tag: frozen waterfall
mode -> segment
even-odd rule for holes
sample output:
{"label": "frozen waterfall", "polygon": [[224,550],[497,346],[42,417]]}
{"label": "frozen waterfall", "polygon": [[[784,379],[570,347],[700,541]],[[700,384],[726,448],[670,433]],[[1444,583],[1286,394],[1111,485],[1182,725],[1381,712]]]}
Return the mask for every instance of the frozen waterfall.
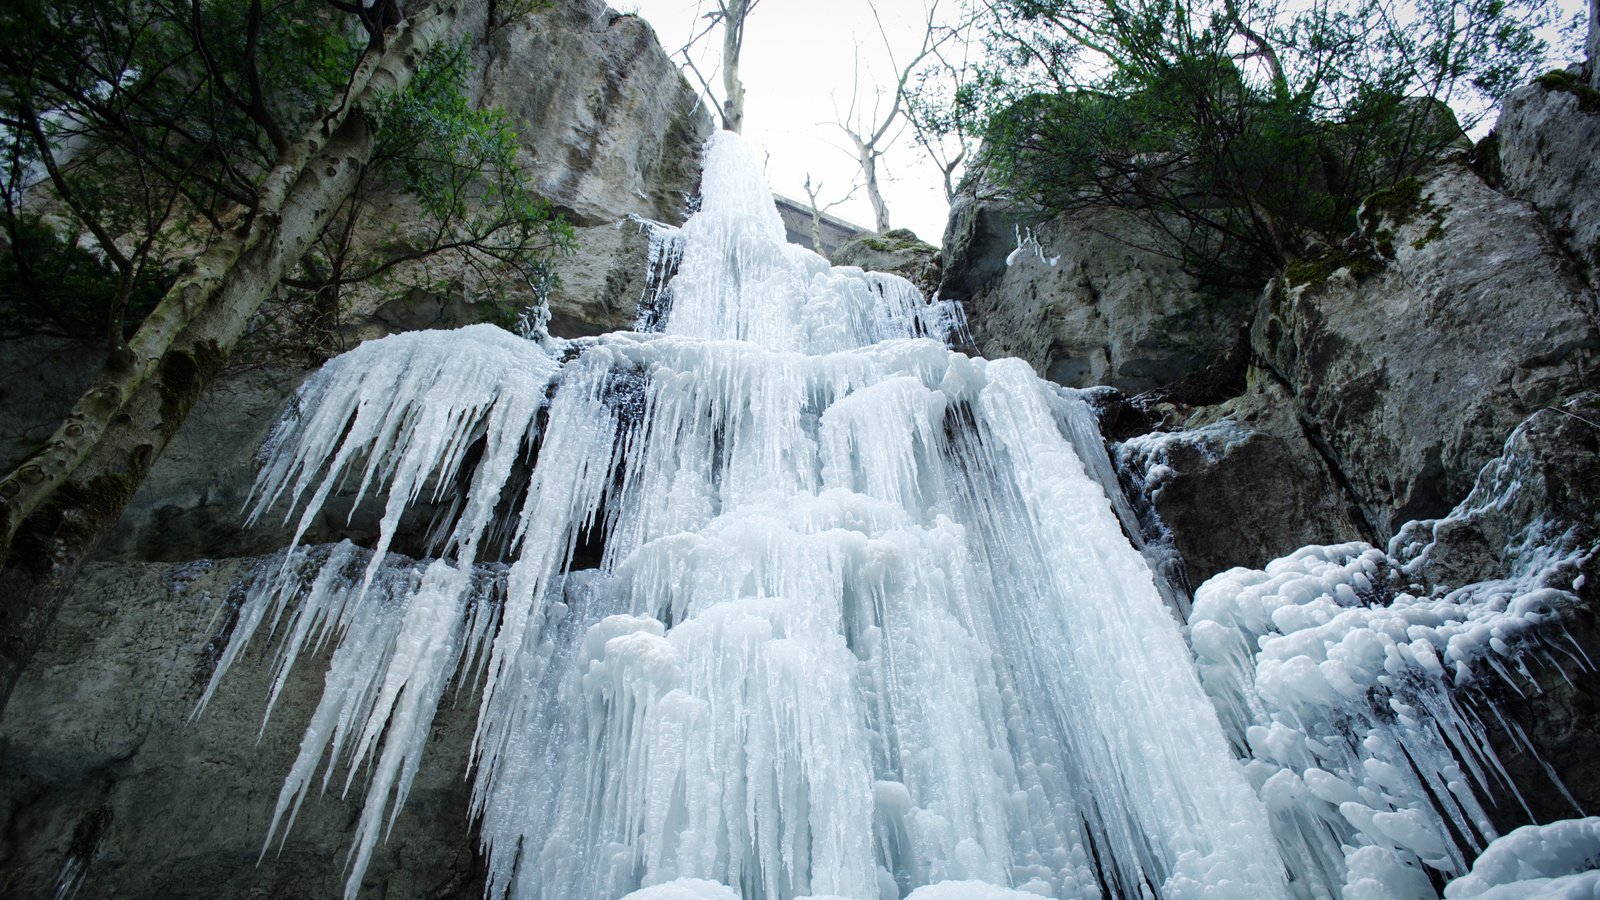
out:
{"label": "frozen waterfall", "polygon": [[[836,267],[786,242],[755,153],[729,134],[708,144],[701,209],[680,229],[657,228],[652,257],[675,274],[657,283],[642,330],[571,342],[526,340],[489,326],[390,336],[335,359],[310,381],[270,441],[254,516],[287,507],[303,536],[338,492],[375,497],[383,518],[375,549],[294,547],[255,585],[216,677],[220,678],[254,633],[279,636],[277,692],[303,649],[336,645],[322,696],[280,798],[273,836],[282,836],[311,787],[349,789],[358,772],[371,782],[351,853],[350,895],[406,796],[439,704],[479,703],[471,771],[493,896],[555,900],[842,897],[977,900],[1023,897],[1278,900],[1291,894],[1282,850],[1201,680],[1180,626],[1093,474],[1101,447],[1070,438],[1095,429],[1085,405],[1013,360],[982,361],[948,349],[955,315],[899,278]],[[420,561],[388,552],[407,528],[428,550]]]}

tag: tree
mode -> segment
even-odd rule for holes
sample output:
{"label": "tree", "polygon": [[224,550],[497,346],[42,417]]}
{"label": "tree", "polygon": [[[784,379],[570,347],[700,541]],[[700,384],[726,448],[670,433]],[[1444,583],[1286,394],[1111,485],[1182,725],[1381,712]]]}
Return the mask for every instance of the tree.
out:
{"label": "tree", "polygon": [[813,181],[812,175],[808,172],[803,183],[803,188],[807,195],[810,212],[812,247],[817,253],[822,253],[823,243],[821,229],[823,216],[829,210],[846,202],[854,196],[859,184],[852,184],[850,190],[836,200],[826,204],[821,204],[821,197],[824,187],[820,180]]}
{"label": "tree", "polygon": [[984,11],[985,52],[949,112],[986,138],[986,169],[1006,190],[1049,213],[1107,204],[1133,210],[1167,238],[1191,273],[1220,287],[1250,288],[1291,260],[1338,242],[1352,230],[1361,198],[1409,179],[1463,137],[1451,108],[1469,128],[1502,96],[1537,71],[1545,49],[1534,30],[1554,16],[1553,0],[1325,0],[1293,5],[1267,0],[992,0]]}
{"label": "tree", "polygon": [[977,135],[971,130],[973,95],[970,81],[974,71],[972,54],[974,42],[969,32],[973,24],[970,20],[952,30],[951,39],[935,48],[926,64],[901,90],[913,139],[940,171],[946,201],[954,201],[962,175],[977,146]]}
{"label": "tree", "polygon": [[[106,304],[106,365],[48,442],[0,480],[0,710],[86,557],[110,529],[205,387],[215,378],[259,307],[296,265],[313,272],[330,223],[354,221],[359,187],[390,159],[441,225],[445,245],[460,252],[516,252],[519,260],[564,238],[560,228],[533,199],[502,180],[463,177],[504,163],[505,130],[485,120],[460,148],[489,148],[478,158],[384,151],[383,122],[399,113],[412,81],[471,28],[462,0],[417,5],[401,20],[392,5],[362,6],[353,35],[350,13],[334,5],[295,0],[272,5],[133,0],[64,3],[24,0],[0,14],[10,40],[0,54],[0,114],[10,149],[4,193],[14,271],[36,260],[16,238],[38,231],[22,194],[48,183],[50,203],[63,207],[86,236],[65,243],[67,256],[84,247],[105,260],[115,285]],[[334,272],[308,288],[335,291],[353,276]],[[139,297],[149,297],[149,312],[132,317]],[[488,207],[482,220],[468,210]]]}
{"label": "tree", "polygon": [[[879,166],[884,154],[906,124],[908,90],[913,74],[959,31],[938,25],[940,0],[933,0],[925,9],[925,25],[919,47],[902,65],[897,61],[894,47],[875,0],[868,1],[884,49],[894,72],[895,81],[891,90],[875,89],[870,110],[863,98],[861,65],[858,57],[849,105],[836,119],[835,125],[850,138],[879,234],[891,228],[888,208],[881,192]],[[885,109],[881,103],[886,96],[889,102]]]}
{"label": "tree", "polygon": [[[714,8],[702,16],[704,27],[692,37],[678,52],[687,67],[695,76],[705,97],[719,111],[723,130],[741,133],[744,119],[745,93],[740,75],[740,62],[747,18],[761,0],[714,0]],[[719,26],[722,34],[720,66],[723,89],[720,103],[710,83],[695,64],[691,51],[697,44]]]}

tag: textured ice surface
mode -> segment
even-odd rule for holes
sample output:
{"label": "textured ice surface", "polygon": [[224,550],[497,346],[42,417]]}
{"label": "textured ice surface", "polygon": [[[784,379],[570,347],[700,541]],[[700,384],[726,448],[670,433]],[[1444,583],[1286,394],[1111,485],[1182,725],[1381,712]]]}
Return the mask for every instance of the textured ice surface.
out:
{"label": "textured ice surface", "polygon": [[[1361,543],[1304,548],[1257,571],[1234,569],[1214,577],[1198,589],[1189,633],[1207,689],[1266,806],[1301,895],[1355,900],[1436,897],[1424,870],[1447,876],[1462,874],[1475,853],[1498,836],[1481,802],[1496,786],[1519,797],[1486,738],[1484,726],[1461,697],[1488,678],[1517,693],[1538,687],[1527,666],[1535,660],[1558,671],[1579,672],[1592,666],[1561,625],[1562,614],[1578,605],[1573,580],[1581,550],[1569,550],[1538,520],[1508,538],[1513,566],[1504,578],[1424,593],[1408,586],[1433,549],[1432,532],[1462,526],[1483,511],[1509,502],[1519,487],[1514,434],[1506,456],[1486,467],[1474,490],[1445,521],[1409,524],[1386,552]],[[1499,852],[1507,859],[1537,846],[1531,837]],[[1517,739],[1516,725],[1502,718],[1500,724]]]}
{"label": "textured ice surface", "polygon": [[[372,781],[353,853],[349,894],[411,780],[435,706],[450,680],[482,687],[472,773],[492,895],[525,898],[890,898],[1004,900],[1023,896],[1278,900],[1288,889],[1266,814],[1203,690],[1178,623],[1107,499],[1108,467],[1087,410],[1016,361],[969,359],[945,346],[958,317],[899,278],[839,268],[786,243],[755,153],[726,134],[709,143],[702,209],[652,252],[675,273],[657,296],[652,329],[545,348],[484,329],[378,340],[332,364],[302,391],[299,413],[282,426],[260,485],[261,507],[284,500],[305,528],[341,488],[384,498],[378,550],[295,551],[275,565],[244,607],[231,655],[255,631],[279,634],[283,671],[302,648],[338,642],[326,689],[279,804],[285,827],[315,777],[344,789],[359,771]],[[425,562],[384,555],[404,531],[408,503],[438,498]],[[591,569],[568,572],[580,544]]]}
{"label": "textured ice surface", "polygon": [[1521,827],[1494,841],[1473,864],[1471,872],[1451,882],[1444,891],[1446,900],[1588,900],[1600,896],[1600,818],[1592,817]]}

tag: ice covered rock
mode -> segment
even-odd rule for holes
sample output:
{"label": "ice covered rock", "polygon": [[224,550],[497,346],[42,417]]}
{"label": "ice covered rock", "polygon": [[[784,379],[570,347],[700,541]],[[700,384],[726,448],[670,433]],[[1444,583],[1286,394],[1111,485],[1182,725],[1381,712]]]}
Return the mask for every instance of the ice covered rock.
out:
{"label": "ice covered rock", "polygon": [[1360,538],[1365,532],[1358,511],[1305,436],[1282,387],[1263,377],[1253,377],[1248,391],[1240,397],[1197,411],[1178,431],[1146,433],[1116,445],[1117,465],[1132,484],[1132,493],[1148,502],[1157,519],[1148,524],[1156,533],[1166,535],[1181,558],[1188,583],[1195,585],[1232,566],[1259,567],[1306,544]]}

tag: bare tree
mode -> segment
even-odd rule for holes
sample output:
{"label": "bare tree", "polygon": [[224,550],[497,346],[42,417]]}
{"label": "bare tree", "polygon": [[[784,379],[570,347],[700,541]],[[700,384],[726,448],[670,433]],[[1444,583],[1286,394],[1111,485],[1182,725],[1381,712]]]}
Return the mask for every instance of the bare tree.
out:
{"label": "bare tree", "polygon": [[971,34],[972,24],[970,20],[948,29],[949,35],[931,52],[929,64],[915,74],[914,81],[903,84],[901,88],[913,139],[940,171],[946,200],[953,201],[965,166],[976,150],[978,139],[960,105],[970,92],[974,69],[970,56],[975,43]]}
{"label": "bare tree", "polygon": [[807,195],[811,218],[812,249],[821,254],[822,250],[821,223],[823,215],[829,210],[846,202],[852,198],[860,187],[860,182],[852,184],[850,190],[838,199],[824,205],[819,202],[824,188],[820,179],[814,182],[811,174],[807,173],[803,183],[803,188]]}
{"label": "bare tree", "polygon": [[[758,6],[761,0],[714,0],[714,9],[702,15],[703,27],[691,37],[677,53],[698,82],[707,101],[719,111],[723,129],[737,133],[741,132],[744,116],[745,93],[740,74],[740,60],[748,15]],[[720,65],[722,86],[722,100],[718,100],[709,80],[695,63],[690,51],[719,26],[722,30],[722,45]]]}
{"label": "bare tree", "polygon": [[[850,138],[875,219],[875,228],[881,233],[890,230],[889,211],[882,195],[879,173],[880,160],[908,124],[907,107],[908,85],[927,60],[958,33],[959,29],[941,26],[938,15],[941,0],[934,0],[925,7],[925,26],[919,48],[901,65],[875,0],[869,0],[868,4],[895,78],[892,88],[873,87],[870,111],[863,100],[862,68],[858,57],[849,106],[833,123]],[[886,109],[883,104],[886,97],[889,101]]]}

